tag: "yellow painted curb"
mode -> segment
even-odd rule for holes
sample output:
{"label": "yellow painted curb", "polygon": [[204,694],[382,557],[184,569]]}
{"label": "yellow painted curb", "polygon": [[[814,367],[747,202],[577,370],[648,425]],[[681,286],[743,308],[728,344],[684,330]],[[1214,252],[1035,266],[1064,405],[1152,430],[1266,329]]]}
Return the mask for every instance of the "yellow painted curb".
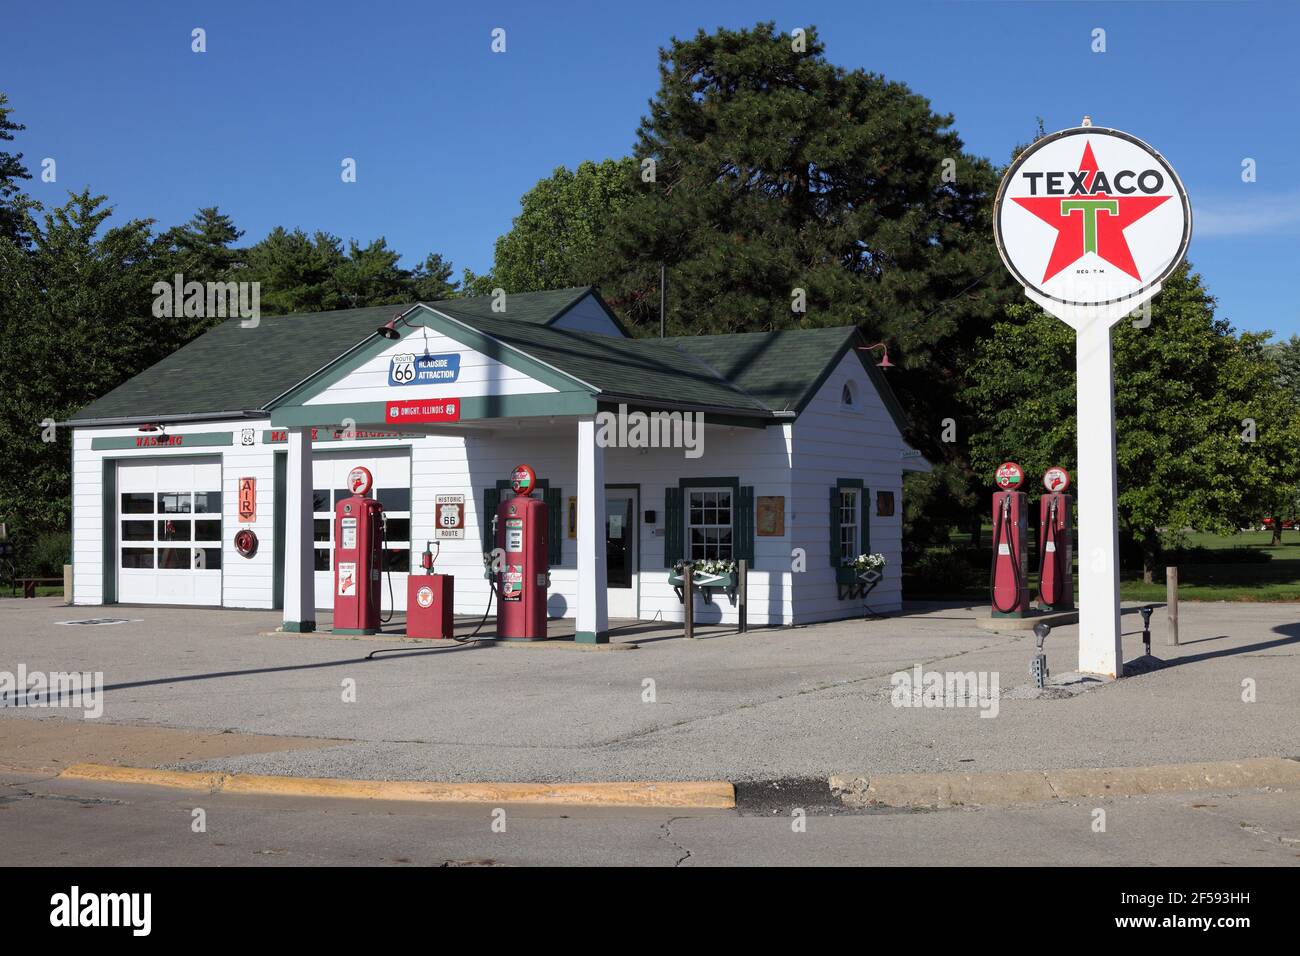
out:
{"label": "yellow painted curb", "polygon": [[623,807],[665,807],[699,809],[730,809],[735,807],[735,788],[727,781],[659,781],[567,783],[455,783],[408,781],[386,781],[193,772],[77,763],[60,772],[59,778],[158,786],[208,792],[439,803],[515,803]]}

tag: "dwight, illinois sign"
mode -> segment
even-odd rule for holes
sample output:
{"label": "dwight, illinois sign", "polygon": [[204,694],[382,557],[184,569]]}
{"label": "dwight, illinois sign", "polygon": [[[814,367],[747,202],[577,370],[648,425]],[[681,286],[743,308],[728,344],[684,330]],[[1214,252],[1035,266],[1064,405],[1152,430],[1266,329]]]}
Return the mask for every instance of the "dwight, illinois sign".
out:
{"label": "dwight, illinois sign", "polygon": [[1056,303],[1083,307],[1125,302],[1140,305],[1181,262],[1191,235],[1191,212],[1186,194],[1175,171],[1157,151],[1137,138],[1116,130],[1083,126],[1054,133],[1035,142],[1020,155],[1002,179],[994,211],[996,241],[1005,265],[1022,285]]}

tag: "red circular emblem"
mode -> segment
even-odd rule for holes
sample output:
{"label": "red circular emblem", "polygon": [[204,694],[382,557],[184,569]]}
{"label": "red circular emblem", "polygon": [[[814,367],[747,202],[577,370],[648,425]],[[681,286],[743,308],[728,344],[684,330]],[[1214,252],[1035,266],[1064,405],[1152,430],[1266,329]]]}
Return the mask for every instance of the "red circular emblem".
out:
{"label": "red circular emblem", "polygon": [[1023,469],[1016,462],[1003,462],[995,471],[995,482],[998,487],[1004,490],[1013,490],[1017,488],[1023,483],[1024,477]]}
{"label": "red circular emblem", "polygon": [[417,602],[421,608],[428,608],[434,603],[434,597],[432,589],[427,586],[421,586],[417,591]]}
{"label": "red circular emblem", "polygon": [[1064,492],[1070,487],[1070,476],[1064,468],[1053,466],[1044,473],[1043,480],[1044,488],[1049,492]]}
{"label": "red circular emblem", "polygon": [[362,466],[357,466],[350,471],[347,480],[348,488],[354,496],[365,496],[373,486],[373,477],[370,471]]}
{"label": "red circular emblem", "polygon": [[519,464],[513,471],[511,475],[511,488],[518,496],[530,496],[534,490],[536,485],[536,476],[534,471],[528,464]]}

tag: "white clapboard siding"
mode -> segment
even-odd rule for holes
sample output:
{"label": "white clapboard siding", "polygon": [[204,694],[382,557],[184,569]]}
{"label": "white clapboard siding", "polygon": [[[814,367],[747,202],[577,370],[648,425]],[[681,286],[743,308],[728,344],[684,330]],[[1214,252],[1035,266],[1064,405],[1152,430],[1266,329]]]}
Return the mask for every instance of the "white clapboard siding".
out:
{"label": "white clapboard siding", "polygon": [[[792,479],[795,544],[807,551],[808,570],[796,584],[795,619],[799,623],[863,615],[861,600],[839,600],[830,558],[829,492],[839,478],[861,479],[870,493],[864,505],[864,519],[869,522],[871,551],[884,554],[887,564],[883,578],[868,600],[877,611],[898,611],[901,607],[902,437],[856,355],[851,352],[843,358],[796,421],[793,431],[794,465]],[[876,500],[879,491],[894,492],[895,514],[891,517],[877,517]],[[841,397],[845,382],[851,382],[856,396],[855,407],[844,406]]]}

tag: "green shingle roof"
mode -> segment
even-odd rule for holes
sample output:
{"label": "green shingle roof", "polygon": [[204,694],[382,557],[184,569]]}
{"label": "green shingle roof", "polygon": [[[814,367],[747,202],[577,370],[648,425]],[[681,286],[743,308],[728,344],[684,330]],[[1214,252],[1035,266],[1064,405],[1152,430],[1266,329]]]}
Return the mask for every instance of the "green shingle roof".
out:
{"label": "green shingle roof", "polygon": [[[761,418],[800,411],[834,364],[854,342],[854,327],[658,339],[635,339],[562,329],[549,325],[594,289],[580,288],[510,295],[508,315],[491,312],[491,296],[430,302],[427,306],[599,390],[601,399],[709,409]],[[185,416],[229,417],[262,414],[277,398],[372,338],[376,327],[415,306],[392,305],[299,315],[263,317],[257,327],[244,329],[237,318],[220,325],[76,413],[70,422],[164,420]],[[898,405],[873,367],[868,368],[893,412]]]}
{"label": "green shingle roof", "polygon": [[738,387],[775,411],[799,411],[816,390],[832,358],[837,359],[855,337],[854,326],[718,335],[675,337],[663,340],[696,356]]}

